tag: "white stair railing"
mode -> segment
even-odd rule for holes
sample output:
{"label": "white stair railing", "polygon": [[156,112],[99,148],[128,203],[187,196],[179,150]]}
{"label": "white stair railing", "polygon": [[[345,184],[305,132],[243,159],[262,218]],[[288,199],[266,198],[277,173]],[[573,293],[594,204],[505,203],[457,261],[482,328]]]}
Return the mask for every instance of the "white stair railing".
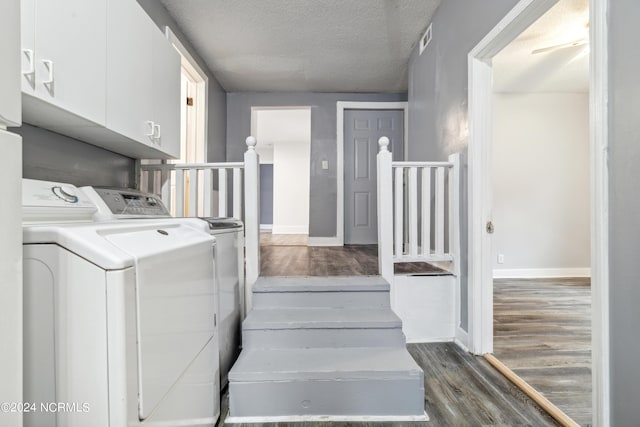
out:
{"label": "white stair railing", "polygon": [[140,190],[158,195],[175,217],[231,217],[243,220],[245,229],[246,295],[246,312],[251,309],[252,286],[259,276],[260,257],[259,248],[259,157],[255,149],[256,139],[250,136],[246,140],[247,150],[244,155],[244,162],[197,163],[187,164],[145,164],[140,166]]}
{"label": "white stair railing", "polygon": [[455,275],[459,266],[459,193],[460,153],[449,155],[448,162],[403,162],[392,161],[392,156],[388,149],[389,139],[383,136],[379,141],[378,166],[378,236],[379,266],[381,274],[386,280],[393,280],[393,263],[404,262],[452,262],[451,270]]}

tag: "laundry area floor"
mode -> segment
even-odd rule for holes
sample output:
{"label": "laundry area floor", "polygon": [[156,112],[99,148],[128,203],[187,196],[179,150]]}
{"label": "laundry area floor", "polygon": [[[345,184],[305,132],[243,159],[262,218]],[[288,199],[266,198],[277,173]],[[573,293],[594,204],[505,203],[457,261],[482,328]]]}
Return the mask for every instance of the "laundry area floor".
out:
{"label": "laundry area floor", "polygon": [[409,344],[407,349],[425,373],[425,410],[430,418],[429,422],[337,422],[224,424],[228,411],[228,391],[222,397],[221,415],[218,426],[258,427],[277,426],[297,427],[310,426],[318,427],[339,426],[360,426],[364,427],[385,426],[399,426],[432,427],[437,426],[452,427],[499,425],[504,426],[557,426],[556,422],[515,386],[505,378],[482,358],[473,356],[465,352],[453,343],[433,343],[429,344]]}
{"label": "laundry area floor", "polygon": [[569,279],[524,279],[512,280],[504,279],[494,280],[494,355],[502,362],[580,425],[587,426],[592,424],[591,363],[591,296],[590,279],[585,278]]}

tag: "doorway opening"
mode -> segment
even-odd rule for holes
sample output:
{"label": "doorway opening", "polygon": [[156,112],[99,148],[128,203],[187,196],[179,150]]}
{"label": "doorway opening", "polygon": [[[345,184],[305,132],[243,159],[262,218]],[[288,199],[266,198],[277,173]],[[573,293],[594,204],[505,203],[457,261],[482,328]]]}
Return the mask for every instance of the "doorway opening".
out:
{"label": "doorway opening", "polygon": [[[571,163],[563,162],[563,168],[574,172],[569,180],[558,180],[551,193],[559,191],[565,182],[590,182],[587,201],[590,223],[586,246],[590,246],[589,263],[584,265],[584,253],[566,243],[573,238],[580,243],[580,238],[566,233],[582,223],[583,241],[585,214],[564,225],[563,255],[583,256],[582,264],[571,263],[547,267],[546,272],[551,276],[591,276],[590,285],[577,284],[590,290],[583,307],[591,306],[592,316],[583,312],[583,318],[593,339],[586,339],[584,366],[591,368],[591,375],[581,381],[593,384],[593,399],[586,398],[585,407],[592,407],[594,423],[599,424],[608,418],[608,339],[604,332],[608,330],[608,266],[605,255],[608,250],[607,200],[608,194],[606,154],[607,138],[606,100],[607,96],[607,2],[599,0],[579,1],[559,0],[521,0],[505,17],[469,54],[469,296],[469,347],[475,354],[485,354],[489,361],[509,376],[514,375],[493,356],[494,343],[494,269],[504,277],[514,275],[513,271],[539,276],[542,267],[525,268],[521,265],[496,268],[498,262],[516,261],[498,248],[494,253],[494,223],[496,232],[517,214],[496,222],[498,211],[492,200],[493,193],[505,192],[506,186],[518,182],[510,175],[494,185],[493,176],[499,163],[491,149],[498,139],[495,114],[515,114],[513,110],[505,107],[511,99],[494,100],[494,67],[499,67],[499,53],[556,5],[568,11],[587,7],[580,27],[581,33],[569,41],[543,44],[530,50],[528,55],[548,55],[547,64],[566,69],[568,63],[588,63],[588,94],[574,94],[573,105],[566,98],[563,111],[557,111],[561,101],[557,99],[543,110],[543,116],[556,109],[556,115],[565,118],[564,122],[556,123],[556,130],[566,128],[576,116],[582,116],[583,134],[587,114],[588,154],[562,153],[573,149],[566,134],[562,138],[563,144],[558,144],[546,152],[546,158],[535,158],[525,150],[517,154],[529,164],[537,165],[535,173],[529,172],[528,180],[540,184],[558,171],[551,156],[571,156]],[[532,229],[541,237],[550,218],[542,218],[539,209],[530,208],[537,217],[519,226]],[[573,168],[580,159],[591,167],[586,179],[576,179],[580,174]],[[569,199],[576,205],[585,205],[574,198],[576,191],[554,200],[550,204],[559,206]],[[538,189],[518,188],[517,197],[531,200]],[[548,126],[539,126],[533,131],[522,125],[518,139],[522,140]],[[533,72],[529,71],[529,81],[540,85],[541,68]],[[545,284],[540,280],[535,290],[538,294]],[[584,99],[588,99],[588,114],[585,113]],[[549,299],[543,297],[538,306],[548,303]],[[539,134],[535,144],[543,145]],[[561,58],[573,52],[570,60]],[[562,285],[555,277],[556,289]],[[534,119],[532,114],[521,123]],[[571,322],[578,322],[571,312]],[[584,422],[591,425],[589,415]],[[563,218],[556,212],[554,219]],[[529,312],[529,320],[536,318]],[[575,295],[567,300],[576,301]],[[513,137],[506,140],[514,144]],[[551,403],[547,410],[554,410]],[[590,61],[583,55],[591,55]],[[567,340],[561,337],[555,341]]]}
{"label": "doorway opening", "polygon": [[[166,27],[166,34],[168,39],[181,56],[181,95],[180,100],[181,106],[180,110],[181,114],[181,154],[179,159],[169,160],[168,163],[179,164],[207,163],[207,94],[208,78],[205,72],[199,65],[169,27]],[[197,185],[197,200],[204,200],[204,171],[200,170],[197,182],[192,184],[190,174],[184,174],[184,194],[185,194],[183,211],[185,216],[204,216],[204,207],[201,203],[196,212],[189,212],[191,185]],[[176,210],[175,199],[176,195],[175,176],[172,176],[171,195],[171,214],[175,216]],[[175,171],[170,172],[175,175]]]}
{"label": "doorway opening", "polygon": [[573,420],[581,425],[591,424],[591,326],[589,176],[589,0],[561,0],[493,57],[493,107],[490,174],[492,199],[492,220],[495,230],[492,236],[493,300],[493,355]]}
{"label": "doorway opening", "polygon": [[252,116],[251,120],[252,134],[259,140],[256,149],[260,157],[260,226],[261,230],[260,241],[262,247],[283,246],[307,246],[309,230],[309,203],[310,197],[311,107],[252,107]]}

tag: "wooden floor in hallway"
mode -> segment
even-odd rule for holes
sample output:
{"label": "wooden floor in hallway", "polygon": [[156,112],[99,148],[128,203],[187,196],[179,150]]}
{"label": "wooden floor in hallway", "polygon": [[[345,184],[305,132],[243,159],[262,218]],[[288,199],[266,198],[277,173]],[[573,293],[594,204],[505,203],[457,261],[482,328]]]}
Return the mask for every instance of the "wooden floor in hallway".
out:
{"label": "wooden floor in hallway", "polygon": [[494,355],[507,366],[582,426],[591,425],[592,406],[591,397],[591,294],[589,279],[524,279],[514,280],[500,279],[494,281]]}
{"label": "wooden floor in hallway", "polygon": [[[307,246],[306,235],[281,235],[262,232],[260,236],[261,266],[260,276],[335,276],[358,275],[378,275],[378,252],[377,245],[312,246]],[[447,274],[444,270],[427,263],[399,263],[394,266],[395,274]]]}
{"label": "wooden floor in hallway", "polygon": [[283,427],[318,427],[341,426],[381,427],[386,426],[445,427],[488,426],[558,426],[555,421],[530,399],[486,362],[483,358],[470,355],[453,343],[433,343],[429,344],[408,344],[408,350],[425,372],[425,409],[430,419],[428,422],[337,422],[224,424],[228,411],[228,391],[223,395],[220,420],[217,426],[260,427],[274,426]]}

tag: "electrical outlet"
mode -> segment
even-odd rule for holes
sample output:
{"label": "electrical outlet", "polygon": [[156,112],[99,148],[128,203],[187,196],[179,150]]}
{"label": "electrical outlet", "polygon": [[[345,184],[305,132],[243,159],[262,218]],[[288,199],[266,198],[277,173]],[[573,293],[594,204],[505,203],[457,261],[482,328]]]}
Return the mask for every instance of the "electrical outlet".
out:
{"label": "electrical outlet", "polygon": [[323,170],[327,170],[329,167],[328,162],[327,160],[323,160],[321,163],[321,166]]}
{"label": "electrical outlet", "polygon": [[497,260],[498,264],[504,264],[504,254],[498,254]]}

